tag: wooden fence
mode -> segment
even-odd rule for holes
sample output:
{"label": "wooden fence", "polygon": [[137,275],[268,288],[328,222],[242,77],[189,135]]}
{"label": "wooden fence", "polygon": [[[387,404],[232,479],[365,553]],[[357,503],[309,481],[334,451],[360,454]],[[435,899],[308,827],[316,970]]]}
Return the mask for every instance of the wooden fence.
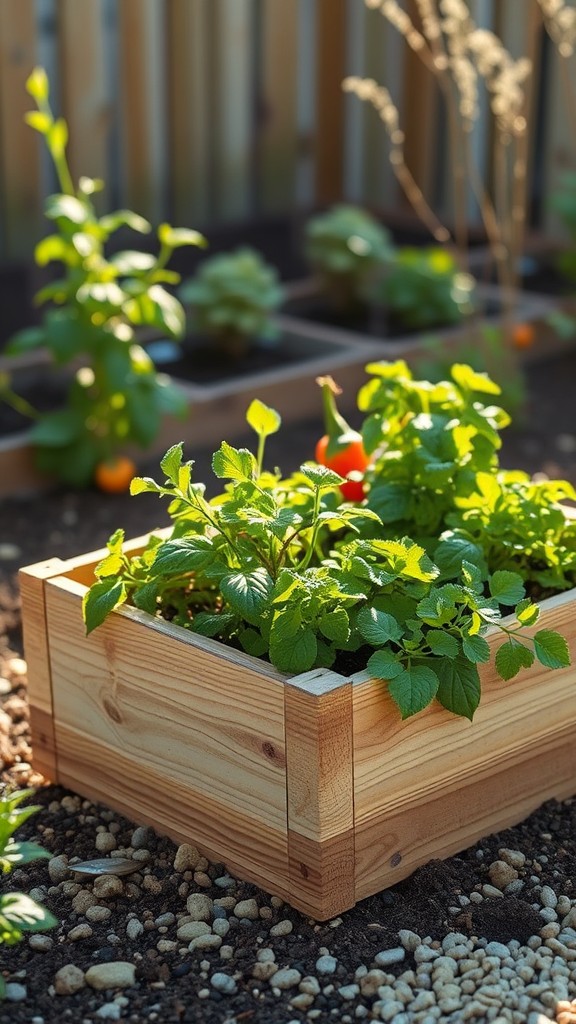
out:
{"label": "wooden fence", "polygon": [[[450,199],[441,109],[419,64],[378,11],[367,9],[362,0],[0,0],[0,262],[28,258],[33,241],[42,235],[42,198],[55,185],[37,136],[22,120],[31,103],[23,85],[34,64],[43,63],[50,75],[54,107],[69,121],[72,172],[103,177],[107,183],[107,206],[127,205],[152,218],[199,227],[303,210],[344,198],[394,213],[407,207],[390,166],[388,142],[375,112],[340,89],[345,74],[366,74],[389,86],[402,115],[409,164],[438,209],[445,209]],[[574,161],[576,140],[567,141],[558,70],[554,61],[539,85],[546,90],[532,179],[545,193],[557,164]],[[527,19],[518,17],[518,0],[469,0],[478,20],[499,30],[517,56],[523,50]],[[473,144],[488,168],[491,142],[488,119],[481,117]]]}

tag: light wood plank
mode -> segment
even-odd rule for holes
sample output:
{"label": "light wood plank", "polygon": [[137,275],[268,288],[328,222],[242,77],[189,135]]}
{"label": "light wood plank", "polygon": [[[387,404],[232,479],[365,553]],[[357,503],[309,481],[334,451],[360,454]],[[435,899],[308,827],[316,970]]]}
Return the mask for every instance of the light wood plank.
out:
{"label": "light wood plank", "polygon": [[260,186],[258,190],[258,205],[264,212],[284,211],[293,205],[295,193],[298,147],[297,109],[298,31],[298,4],[277,0],[264,0],[262,30],[262,89],[258,145],[259,162],[258,173]]}
{"label": "light wood plank", "polygon": [[[436,787],[388,807],[356,827],[356,896],[358,900],[396,883],[433,858],[445,858],[463,850],[483,837],[519,823],[546,800],[551,798],[564,799],[574,794],[576,774],[576,745],[573,740],[574,717],[569,724],[557,729],[554,737],[530,738],[523,748],[484,765],[484,770],[470,776],[463,770],[460,783],[454,779],[443,790]],[[434,769],[425,757],[425,747],[423,741],[421,771],[433,775]],[[461,754],[460,763],[465,766],[465,754]]]}
{"label": "light wood plank", "polygon": [[[93,741],[113,750],[121,750],[137,770],[144,763],[161,776],[176,778],[183,787],[243,813],[279,831],[286,829],[286,781],[283,688],[281,680],[258,675],[243,665],[232,671],[230,662],[217,660],[182,630],[181,639],[149,625],[156,621],[148,617],[113,614],[100,628],[86,638],[80,607],[83,587],[61,576],[56,584],[47,583],[46,602],[54,696],[54,714],[57,725],[86,738],[86,748]],[[112,789],[109,794],[111,802],[119,792]],[[118,790],[124,785],[119,777]]]}
{"label": "light wood plank", "polygon": [[[392,813],[399,811],[405,802],[426,802],[443,790],[452,790],[465,782],[480,777],[488,779],[503,751],[522,764],[527,744],[555,745],[555,737],[567,719],[576,720],[576,667],[554,672],[537,663],[514,680],[505,683],[497,677],[492,664],[481,666],[482,700],[472,723],[454,716],[436,704],[406,722],[402,721],[383,684],[374,681],[356,682],[353,687],[354,723],[355,820],[358,827],[385,809]],[[574,653],[576,646],[576,591],[571,591],[542,603],[542,613],[536,629],[555,628],[565,635]],[[493,651],[500,642],[495,633],[487,637]]]}
{"label": "light wood plank", "polygon": [[72,175],[75,180],[81,175],[106,179],[107,163],[107,148],[110,114],[106,92],[104,72],[102,19],[103,9],[99,0],[83,0],[82,4],[74,0],[58,0],[58,32],[60,52],[62,111],[68,123],[70,135],[68,153]]}
{"label": "light wood plank", "polygon": [[319,843],[290,830],[288,837],[290,884],[291,894],[289,902],[318,920],[326,920],[339,914],[355,905],[356,897],[354,874],[355,870],[355,840],[353,828],[344,833]]}
{"label": "light wood plank", "polygon": [[173,206],[172,220],[176,223],[206,223],[210,215],[211,191],[210,175],[212,83],[210,57],[211,22],[209,5],[203,0],[170,0],[166,7],[169,54],[167,64],[171,198]]}
{"label": "light wood plank", "polygon": [[254,103],[253,74],[254,44],[252,20],[253,6],[251,0],[212,0],[215,20],[215,54],[212,87],[215,91],[214,131],[215,191],[215,211],[222,220],[248,216],[251,203],[251,189],[250,185],[253,139]]}
{"label": "light wood plank", "polygon": [[37,59],[37,29],[34,0],[0,0],[0,181],[2,187],[0,217],[0,258],[30,258],[31,250],[40,233],[41,190],[40,175],[40,143],[37,135],[24,121],[25,112],[35,107],[25,88],[25,83]]}

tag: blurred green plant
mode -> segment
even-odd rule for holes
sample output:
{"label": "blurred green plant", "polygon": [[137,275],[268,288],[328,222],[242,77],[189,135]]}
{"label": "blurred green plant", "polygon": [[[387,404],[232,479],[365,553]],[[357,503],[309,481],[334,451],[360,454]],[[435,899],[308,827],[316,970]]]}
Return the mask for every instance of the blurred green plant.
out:
{"label": "blurred green plant", "polygon": [[[46,199],[45,214],[57,229],[37,244],[34,257],[40,268],[54,262],[63,264],[63,275],[36,293],[35,304],[47,307],[40,326],[21,331],[9,341],[8,354],[19,354],[40,348],[47,349],[55,365],[70,368],[73,373],[64,408],[35,416],[32,432],[39,468],[75,487],[89,484],[97,466],[131,442],[146,449],[158,433],[163,412],[186,414],[186,403],[166,377],[158,375],[151,360],[137,340],[136,332],[144,328],[157,329],[179,339],[184,333],[185,315],[179,300],[164,286],[178,284],[181,276],[167,267],[176,247],[206,244],[200,233],[163,224],[158,227],[159,254],[132,249],[105,256],[105,245],[118,230],[127,228],[145,235],[152,230],[147,220],[128,209],[98,216],[92,197],[104,187],[103,181],[82,176],[74,186],[66,156],[68,133],[66,121],[54,117],[49,102],[49,81],[43,68],[34,69],[27,82],[27,90],[39,108],[26,114],[26,122],[43,136],[56,171],[60,191]],[[0,390],[0,397],[15,405],[9,385]]]}
{"label": "blurred green plant", "polygon": [[[3,797],[0,801],[0,870],[3,875],[8,875],[13,869],[43,858],[49,858],[50,854],[39,845],[30,841],[20,842],[13,838],[14,833],[28,818],[39,810],[38,806],[29,805],[21,807],[22,802],[33,794],[33,790],[27,789]],[[19,892],[8,892],[0,894],[0,944],[12,945],[22,940],[25,933],[43,931],[56,926],[59,922],[50,912],[27,895]],[[0,1000],[5,996],[5,981],[0,973]]]}
{"label": "blurred green plant", "polygon": [[233,252],[214,255],[203,261],[194,277],[181,285],[178,294],[182,302],[191,306],[192,324],[195,330],[211,337],[227,356],[238,357],[245,355],[257,340],[273,341],[279,333],[271,317],[281,303],[283,295],[275,268],[267,264],[257,251],[244,247]]}
{"label": "blurred green plant", "polygon": [[387,267],[393,258],[394,251],[389,233],[370,213],[353,205],[339,204],[322,214],[312,217],[306,225],[305,240],[305,255],[312,270],[319,279],[323,290],[333,306],[346,311],[357,306],[364,306],[370,301],[374,282]]}
{"label": "blurred green plant", "polygon": [[472,311],[472,296],[474,281],[470,275],[459,272],[453,256],[443,247],[402,247],[397,250],[394,258],[389,265],[378,292],[378,297],[387,309],[393,321],[408,329],[425,329],[457,323]]}

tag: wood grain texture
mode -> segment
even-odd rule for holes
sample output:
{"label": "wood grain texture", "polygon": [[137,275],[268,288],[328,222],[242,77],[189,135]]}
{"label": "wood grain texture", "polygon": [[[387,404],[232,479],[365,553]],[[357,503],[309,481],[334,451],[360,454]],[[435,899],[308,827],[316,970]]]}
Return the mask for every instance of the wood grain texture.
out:
{"label": "wood grain texture", "polygon": [[354,906],[357,898],[355,888],[355,843],[353,828],[333,838],[318,842],[292,831],[288,835],[288,851],[291,895],[288,900],[294,906],[318,920],[326,920]]}
{"label": "wood grain texture", "polygon": [[344,134],[344,104],[341,84],[346,72],[346,0],[317,0],[316,6],[317,60],[316,68],[315,161],[315,177],[316,203],[333,203],[341,199],[343,182]]}
{"label": "wood grain texture", "polygon": [[[519,751],[502,750],[499,757],[486,762],[476,773],[467,773],[465,753],[460,754],[461,777],[454,776],[442,789],[435,785],[414,795],[385,802],[383,809],[358,825],[356,831],[356,900],[361,899],[397,882],[433,858],[445,858],[463,850],[483,837],[517,824],[548,798],[562,799],[574,794],[576,787],[576,745],[573,740],[574,722],[574,717],[552,736],[527,741]],[[421,749],[421,774],[436,783],[434,762],[428,760],[424,740]]]}
{"label": "wood grain texture", "polygon": [[[436,703],[413,718],[403,722],[383,683],[358,679],[353,686],[354,722],[354,778],[356,824],[360,825],[382,810],[383,806],[419,797],[424,802],[436,792],[451,787],[463,779],[488,774],[499,757],[508,752],[522,760],[526,743],[535,743],[542,739],[550,743],[567,718],[576,721],[576,666],[560,671],[550,671],[537,663],[506,684],[498,678],[492,664],[481,666],[482,700],[472,723],[452,715]],[[541,616],[536,629],[556,628],[567,638],[576,661],[576,591],[571,591],[541,603]],[[493,652],[500,644],[499,634],[486,636]]]}
{"label": "wood grain texture", "polygon": [[[148,616],[115,613],[89,637],[85,637],[80,607],[83,587],[62,577],[46,586],[46,604],[54,694],[54,713],[57,737],[61,726],[85,739],[86,754],[92,741],[109,750],[111,758],[118,750],[138,769],[145,765],[160,777],[177,778],[181,786],[279,831],[286,829],[286,784],[283,687],[278,679],[255,673],[250,667],[215,658],[190,634],[155,620]],[[107,793],[111,804],[122,793],[123,781],[121,777]]]}
{"label": "wood grain texture", "polygon": [[61,74],[61,92],[64,116],[68,122],[69,134],[68,156],[73,180],[81,175],[107,179],[107,149],[110,114],[104,74],[104,49],[102,15],[102,4],[97,0],[85,0],[79,5],[76,0],[57,0],[57,17],[59,44],[59,67]]}

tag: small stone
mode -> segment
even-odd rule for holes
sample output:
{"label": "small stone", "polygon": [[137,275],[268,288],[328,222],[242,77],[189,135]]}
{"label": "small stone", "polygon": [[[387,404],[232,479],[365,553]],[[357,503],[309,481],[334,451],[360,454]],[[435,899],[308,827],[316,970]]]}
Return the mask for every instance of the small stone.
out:
{"label": "small stone", "polygon": [[504,944],[496,941],[492,941],[487,944],[485,951],[486,955],[497,957],[502,960],[510,957],[511,953],[510,949]]}
{"label": "small stone", "polygon": [[555,909],[558,902],[558,898],[554,890],[548,885],[544,885],[541,890],[540,899],[543,907],[548,908]]}
{"label": "small stone", "polygon": [[109,919],[112,913],[110,908],[98,905],[94,905],[87,908],[85,915],[88,921],[95,923],[100,923]]}
{"label": "small stone", "polygon": [[27,664],[24,659],[17,657],[12,657],[7,661],[6,666],[9,673],[13,676],[18,677],[25,676],[27,672]]}
{"label": "small stone", "polygon": [[273,937],[279,937],[287,935],[291,933],[293,929],[292,921],[285,919],[270,927],[270,935]]}
{"label": "small stone", "polygon": [[134,850],[145,848],[150,840],[151,834],[151,830],[147,827],[142,826],[136,828],[132,834],[131,845]]}
{"label": "small stone", "polygon": [[157,941],[156,947],[158,951],[163,954],[169,953],[174,951],[178,948],[178,944],[176,941],[165,938],[162,938]]}
{"label": "small stone", "polygon": [[199,893],[194,893],[187,897],[187,911],[193,921],[209,921],[212,916],[213,906],[213,900],[205,894]]}
{"label": "small stone", "polygon": [[220,936],[213,934],[207,934],[196,937],[189,943],[189,948],[191,951],[198,950],[215,950],[220,948],[222,944],[222,939]]}
{"label": "small stone", "polygon": [[318,995],[322,989],[317,978],[313,976],[305,976],[299,984],[300,991],[314,996]]}
{"label": "small stone", "polygon": [[55,992],[59,995],[69,995],[73,994],[81,989],[85,986],[85,976],[84,972],[74,964],[67,964],[58,970],[54,978],[54,986]]}
{"label": "small stone", "polygon": [[93,931],[89,924],[83,923],[72,928],[67,934],[68,939],[72,941],[79,941],[91,938],[93,934]]}
{"label": "small stone", "polygon": [[405,958],[406,952],[405,948],[403,947],[396,947],[378,952],[374,958],[374,961],[378,967],[386,967],[396,963],[402,962]]}
{"label": "small stone", "polygon": [[280,969],[275,973],[271,982],[274,988],[285,990],[296,986],[300,983],[302,976],[300,972],[293,968],[283,968],[285,969]]}
{"label": "small stone", "polygon": [[87,971],[85,977],[86,983],[91,987],[98,990],[102,990],[131,987],[135,981],[135,965],[129,962],[121,961],[111,962],[93,965]]}
{"label": "small stone", "polygon": [[104,875],[95,877],[93,888],[94,896],[98,899],[112,899],[122,895],[124,892],[124,884],[120,877],[113,875]]}
{"label": "small stone", "polygon": [[102,1005],[95,1013],[95,1017],[99,1019],[110,1020],[120,1020],[122,1013],[122,1006],[115,1002],[110,1002]]}
{"label": "small stone", "polygon": [[257,962],[252,969],[252,975],[256,980],[263,981],[268,981],[279,969],[277,965],[273,962]]}
{"label": "small stone", "polygon": [[227,935],[231,927],[229,921],[226,919],[215,919],[212,924],[212,931],[217,935],[224,937]]}
{"label": "small stone", "polygon": [[81,889],[74,897],[72,901],[72,908],[76,914],[85,914],[90,907],[94,906],[97,902],[96,898],[92,892],[86,889]]}
{"label": "small stone", "polygon": [[182,844],[178,847],[173,864],[174,870],[180,873],[189,870],[194,870],[197,866],[200,860],[200,853],[195,847],[189,844]]}
{"label": "small stone", "polygon": [[126,926],[126,935],[129,940],[134,941],[140,937],[144,930],[142,922],[136,918],[134,918],[129,920]]}
{"label": "small stone", "polygon": [[387,975],[382,970],[374,969],[365,974],[359,981],[360,991],[363,996],[368,997],[376,995],[380,987],[385,984]]}
{"label": "small stone", "polygon": [[48,863],[48,872],[52,883],[56,885],[68,878],[70,874],[70,869],[68,865],[68,859],[66,855],[60,855],[50,859]]}
{"label": "small stone", "polygon": [[496,860],[489,865],[488,874],[491,882],[497,889],[502,890],[508,885],[519,877],[517,870],[504,860]]}
{"label": "small stone", "polygon": [[317,959],[315,967],[318,974],[331,975],[336,971],[338,962],[336,958],[330,955],[323,955]]}
{"label": "small stone", "polygon": [[48,952],[54,947],[54,941],[50,936],[41,934],[32,934],[29,939],[29,944],[30,948],[38,952]]}
{"label": "small stone", "polygon": [[411,930],[403,929],[398,932],[398,936],[403,947],[412,953],[422,942],[421,937]]}
{"label": "small stone", "polygon": [[517,870],[521,869],[525,866],[526,860],[525,854],[518,850],[514,850],[507,848],[500,848],[498,851],[499,858],[506,863]]}
{"label": "small stone", "polygon": [[188,921],[181,925],[177,931],[177,938],[183,942],[189,942],[202,935],[211,934],[211,925],[204,921]]}
{"label": "small stone", "polygon": [[11,692],[12,688],[12,684],[8,679],[4,677],[0,677],[0,696],[4,696]]}
{"label": "small stone", "polygon": [[247,899],[238,902],[234,908],[233,912],[236,917],[242,919],[246,919],[254,921],[259,919],[259,908],[256,899]]}
{"label": "small stone", "polygon": [[216,972],[211,976],[210,981],[213,988],[217,991],[227,995],[232,995],[237,993],[237,986],[234,978],[222,972]]}
{"label": "small stone", "polygon": [[313,1004],[315,998],[310,994],[301,992],[290,999],[289,1005],[295,1009],[305,1010]]}
{"label": "small stone", "polygon": [[106,832],[96,833],[95,846],[98,852],[103,853],[109,853],[117,848],[117,843],[116,838],[109,832],[105,831]]}
{"label": "small stone", "polygon": [[7,1001],[12,1002],[23,1002],[27,997],[27,990],[25,986],[15,982],[8,982],[5,986],[5,990],[4,994]]}
{"label": "small stone", "polygon": [[350,1001],[354,999],[358,995],[360,990],[358,984],[350,984],[348,985],[342,986],[338,989],[338,993],[344,1001]]}

